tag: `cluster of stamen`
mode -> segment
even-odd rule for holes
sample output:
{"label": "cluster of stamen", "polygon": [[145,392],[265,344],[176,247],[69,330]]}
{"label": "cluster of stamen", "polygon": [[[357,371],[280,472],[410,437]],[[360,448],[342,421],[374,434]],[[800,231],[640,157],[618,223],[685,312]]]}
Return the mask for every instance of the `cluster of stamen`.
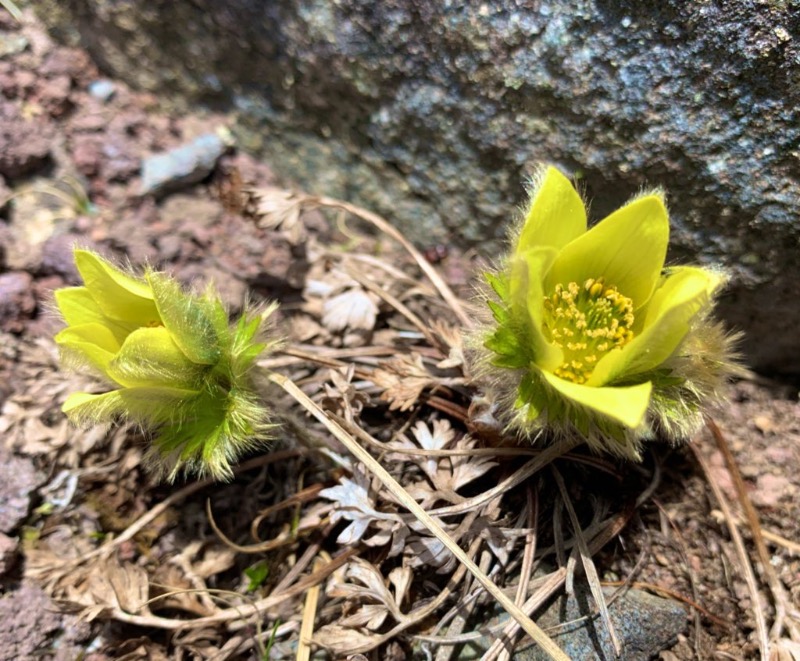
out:
{"label": "cluster of stamen", "polygon": [[597,279],[588,279],[581,286],[572,281],[566,285],[558,284],[552,294],[544,299],[545,316],[544,326],[551,342],[563,350],[564,361],[554,372],[558,377],[580,384],[588,380],[598,360],[611,350],[624,346],[633,338],[632,326],[634,321],[632,300],[618,292],[615,286],[606,286],[602,277]]}

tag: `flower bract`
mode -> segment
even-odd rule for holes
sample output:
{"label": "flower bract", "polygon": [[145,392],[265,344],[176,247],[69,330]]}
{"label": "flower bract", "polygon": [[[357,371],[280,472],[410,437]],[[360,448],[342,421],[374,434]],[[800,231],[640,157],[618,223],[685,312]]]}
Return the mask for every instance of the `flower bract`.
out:
{"label": "flower bract", "polygon": [[263,327],[275,307],[266,308],[261,314],[245,313],[232,325],[218,295],[211,289],[200,295],[187,292],[169,275],[148,268],[140,278],[119,268],[92,251],[76,249],[73,257],[85,285],[56,290],[55,301],[67,325],[55,338],[65,358],[74,364],[90,367],[112,386],[101,394],[73,393],[62,408],[75,423],[94,423],[125,418],[153,431],[152,447],[146,456],[156,470],[172,479],[182,470],[224,479],[232,476],[231,461],[264,440],[271,426],[268,412],[252,386],[251,367],[258,356],[273,344],[263,339]]}
{"label": "flower bract", "polygon": [[726,376],[735,369],[730,359],[730,339],[709,316],[714,296],[725,279],[720,271],[690,266],[664,268],[669,238],[669,219],[661,191],[640,195],[589,229],[586,209],[579,194],[563,174],[551,166],[540,171],[531,190],[530,203],[508,259],[497,272],[485,275],[493,293],[488,303],[494,319],[482,335],[491,382],[508,410],[509,426],[529,435],[546,428],[562,433],[581,432],[592,446],[625,456],[638,457],[641,439],[660,429],[673,438],[689,432],[698,424],[705,399],[717,397]]}

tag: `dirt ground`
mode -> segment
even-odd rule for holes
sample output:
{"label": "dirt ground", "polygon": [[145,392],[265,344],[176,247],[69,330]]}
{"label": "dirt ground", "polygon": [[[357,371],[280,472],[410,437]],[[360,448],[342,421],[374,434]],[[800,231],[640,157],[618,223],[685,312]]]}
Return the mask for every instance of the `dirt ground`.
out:
{"label": "dirt ground", "polygon": [[[263,555],[246,555],[220,542],[204,509],[209,498],[220,527],[230,535],[248,526],[266,506],[290,499],[306,485],[331,484],[331,473],[285,444],[288,459],[281,464],[257,466],[229,485],[154,485],[139,463],[145,441],[134,429],[73,430],[58,409],[68,393],[92,381],[60,372],[52,337],[60,325],[52,309],[52,291],[78,282],[70,251],[76,242],[135,264],[155,263],[196,286],[212,281],[235,312],[245,297],[279,299],[283,305],[282,320],[296,341],[319,347],[327,339],[343,350],[358,345],[364,333],[324,335],[325,313],[308,298],[308,284],[321,264],[361,242],[337,213],[311,211],[303,216],[308,235],[292,236],[290,203],[280,229],[260,225],[238,204],[241,182],[291,188],[291,182],[277,182],[268,167],[231,147],[203,180],[159,198],[140,195],[142,159],[230,125],[236,118],[205,113],[172,117],[159,111],[158,100],[113,81],[113,95],[92,84],[104,78],[84,52],[54,45],[29,14],[21,25],[0,10],[0,197],[7,199],[0,221],[0,422],[3,486],[0,490],[0,659],[75,659],[258,658],[255,648],[223,655],[225,637],[213,627],[181,633],[146,626],[132,618],[114,617],[86,596],[110,590],[125,611],[113,574],[121,567],[136,568],[120,578],[130,591],[146,568],[151,583],[191,588],[200,584],[223,591],[258,592]],[[611,584],[624,581],[682,603],[687,609],[687,629],[660,659],[758,659],[755,612],[764,613],[768,627],[775,621],[775,584],[759,565],[752,533],[721,451],[708,431],[692,440],[694,448],[655,445],[641,468],[613,464],[621,502],[632,484],[655,482],[655,491],[595,559],[601,579]],[[764,374],[732,385],[730,402],[713,415],[733,453],[759,517],[771,567],[791,619],[800,609],[800,412],[797,383],[776,382]],[[177,492],[180,496],[116,548],[116,565],[105,584],[64,570],[64,562],[92,552]],[[455,249],[419,245],[458,294],[469,297],[476,258]],[[744,569],[711,484],[717,485],[734,510],[755,575],[760,603],[754,606]],[[188,593],[166,599],[159,614],[187,613],[200,617],[216,611],[207,594]],[[278,605],[267,621],[279,621],[297,627],[297,603]],[[398,249],[382,239],[368,248],[375,255]],[[376,347],[381,333],[398,333],[387,321],[370,336]],[[396,425],[396,411],[381,421],[378,409],[373,425]],[[317,373],[295,373],[309,387],[321,378]],[[404,658],[391,644],[382,652]],[[614,507],[615,491],[601,494]],[[397,257],[398,268],[413,268]],[[695,452],[708,463],[704,472]]]}

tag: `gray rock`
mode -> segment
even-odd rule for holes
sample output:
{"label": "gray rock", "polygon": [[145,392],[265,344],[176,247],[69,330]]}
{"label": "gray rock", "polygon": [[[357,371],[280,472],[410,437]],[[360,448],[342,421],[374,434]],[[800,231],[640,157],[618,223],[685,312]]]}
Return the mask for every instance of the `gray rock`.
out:
{"label": "gray rock", "polygon": [[86,642],[90,636],[91,628],[87,623],[79,620],[77,616],[60,613],[58,606],[37,586],[25,580],[18,589],[6,593],[0,600],[0,661],[17,661],[45,657],[62,660],[81,658],[85,655]]}
{"label": "gray rock", "polygon": [[219,158],[225,153],[226,146],[222,139],[215,134],[204,134],[191,142],[175,149],[145,159],[142,164],[142,175],[141,194],[145,195],[149,194],[156,195],[181,188],[201,180],[210,174]]}
{"label": "gray rock", "polygon": [[18,552],[19,540],[0,532],[0,579],[13,568],[17,560]]}
{"label": "gray rock", "polygon": [[[675,641],[678,635],[685,630],[687,622],[686,614],[683,608],[675,602],[657,597],[637,589],[631,589],[612,603],[609,607],[610,616],[623,649],[618,661],[648,661]],[[571,659],[586,661],[613,661],[615,657],[610,638],[599,616],[583,618],[596,610],[591,596],[585,590],[576,588],[576,595],[555,600],[536,620],[539,626],[546,629],[576,620],[574,624],[567,624],[551,635],[555,641]],[[535,646],[517,650],[513,656],[514,661],[548,661],[548,655]],[[459,656],[459,661],[480,657],[482,652],[495,640],[486,638],[467,648]],[[498,622],[508,621],[508,615],[504,613],[498,617]],[[614,590],[608,589],[604,591],[608,599]]]}
{"label": "gray rock", "polygon": [[28,48],[29,44],[29,40],[24,36],[18,33],[0,32],[0,59],[4,59],[22,52]]}
{"label": "gray rock", "polygon": [[280,175],[292,177],[307,189],[343,197],[384,213],[421,243],[451,238],[495,252],[524,196],[522,182],[534,161],[552,162],[579,177],[598,219],[643,187],[662,185],[669,191],[674,223],[672,259],[726,264],[735,276],[722,308],[732,324],[749,332],[745,348],[756,366],[787,372],[800,372],[795,330],[800,322],[800,262],[796,259],[800,230],[797,213],[800,202],[800,15],[791,3],[732,0],[721,5],[701,0],[625,3],[602,0],[564,0],[443,3],[289,0],[266,3],[256,0],[111,3],[107,0],[33,0],[33,5],[57,37],[86,46],[105,69],[142,88],[181,98],[183,103],[212,98],[231,104],[241,114],[240,143],[268,158]]}
{"label": "gray rock", "polygon": [[3,100],[0,104],[0,172],[4,177],[12,179],[22,177],[40,168],[49,160],[53,133],[52,127],[44,121],[32,121],[24,119],[19,113],[19,109],[16,105]]}
{"label": "gray rock", "polygon": [[88,91],[90,95],[105,103],[111,99],[116,92],[116,86],[113,81],[106,79],[98,79],[90,83],[88,87]]}
{"label": "gray rock", "polygon": [[10,451],[0,445],[0,465],[2,465],[4,478],[0,482],[0,533],[11,533],[23,522],[28,515],[36,488],[42,483],[43,477],[35,468],[30,460],[13,455]]}
{"label": "gray rock", "polygon": [[0,329],[6,332],[18,333],[22,332],[36,310],[36,302],[33,290],[33,277],[26,271],[12,271],[0,274]]}

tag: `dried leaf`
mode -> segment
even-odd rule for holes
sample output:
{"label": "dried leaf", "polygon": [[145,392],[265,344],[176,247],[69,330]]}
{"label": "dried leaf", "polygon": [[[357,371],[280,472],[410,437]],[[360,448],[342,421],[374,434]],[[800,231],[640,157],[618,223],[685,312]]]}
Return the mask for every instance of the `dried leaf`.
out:
{"label": "dried leaf", "polygon": [[381,574],[375,566],[365,560],[358,558],[348,564],[345,582],[334,584],[328,593],[332,596],[337,596],[365,603],[373,607],[365,610],[361,609],[341,624],[353,626],[365,626],[371,629],[380,627],[389,613],[397,621],[401,621],[404,617],[399,607],[399,599],[403,598],[412,574],[410,569],[406,568],[395,574],[395,594],[387,587]]}
{"label": "dried leaf", "polygon": [[414,576],[412,570],[408,567],[404,566],[394,568],[389,574],[389,582],[393,585],[395,590],[394,599],[399,609],[408,592]]}
{"label": "dried leaf", "polygon": [[779,639],[770,654],[770,661],[800,661],[800,642],[795,642],[788,639]]}
{"label": "dried leaf", "polygon": [[[428,450],[440,450],[445,449],[455,439],[455,432],[447,419],[434,419],[432,430],[424,421],[418,421],[411,431],[421,448]],[[421,467],[434,483],[436,482],[439,464],[439,458],[435,457],[431,457],[423,460]]]}
{"label": "dried leaf", "polygon": [[438,538],[423,536],[415,536],[408,539],[405,550],[407,566],[412,568],[425,567],[435,567],[438,574],[445,574],[451,572],[456,564],[456,558]]}
{"label": "dried leaf", "polygon": [[114,556],[101,564],[89,576],[89,591],[97,604],[119,609],[126,613],[144,614],[149,613],[149,609],[144,605],[149,597],[149,583],[146,571],[142,568],[130,563],[122,564]]}
{"label": "dried leaf", "polygon": [[279,229],[291,244],[296,245],[304,241],[306,234],[305,228],[301,221],[301,213],[308,198],[303,194],[269,186],[267,187],[245,189],[244,193],[247,198],[244,213],[246,217],[254,218],[259,226],[269,229]]}
{"label": "dried leaf", "polygon": [[419,354],[411,353],[380,363],[380,367],[373,372],[372,379],[375,384],[385,389],[380,398],[390,403],[390,409],[404,411],[411,409],[418,401],[423,390],[437,384],[437,379],[427,371]]}
{"label": "dried leaf", "polygon": [[339,622],[342,626],[349,627],[360,627],[362,626],[374,631],[380,628],[386,619],[388,612],[387,608],[381,604],[364,604],[356,612],[344,618]]}
{"label": "dried leaf", "polygon": [[235,565],[237,553],[230,548],[219,546],[215,546],[207,549],[203,555],[202,560],[193,564],[192,568],[195,574],[202,578],[207,578],[226,571]]}
{"label": "dried leaf", "polygon": [[396,515],[377,512],[373,499],[369,495],[369,479],[363,471],[363,467],[359,465],[354,475],[355,481],[343,476],[339,485],[322,490],[319,495],[335,502],[336,506],[330,520],[334,522],[344,519],[353,522],[337,537],[337,543],[345,545],[352,544],[360,540],[371,523],[382,521],[388,521],[393,523],[399,520]]}
{"label": "dried leaf", "polygon": [[322,322],[324,326],[333,332],[339,332],[346,329],[370,331],[374,329],[378,312],[377,299],[374,295],[359,288],[352,288],[324,301]]}
{"label": "dried leaf", "polygon": [[326,395],[321,402],[324,409],[332,411],[353,423],[355,418],[362,410],[365,404],[369,402],[369,397],[364,393],[359,391],[352,383],[355,369],[355,365],[351,362],[346,369],[328,371],[330,379],[333,383],[333,387],[328,383],[324,384]]}
{"label": "dried leaf", "polygon": [[335,624],[324,625],[319,629],[313,639],[315,643],[337,654],[346,654],[356,648],[370,649],[380,644],[382,637],[378,634],[365,633],[358,629],[350,628]]}
{"label": "dried leaf", "polygon": [[[448,488],[457,491],[482,475],[498,464],[488,456],[465,454],[451,457],[451,476],[447,483],[438,488]],[[476,443],[475,439],[465,436],[456,443],[455,449],[464,451],[472,449]]]}
{"label": "dried leaf", "polygon": [[463,339],[461,331],[458,327],[452,326],[440,320],[435,320],[431,325],[435,334],[449,347],[449,356],[435,365],[441,369],[457,368],[465,364],[464,354]]}

